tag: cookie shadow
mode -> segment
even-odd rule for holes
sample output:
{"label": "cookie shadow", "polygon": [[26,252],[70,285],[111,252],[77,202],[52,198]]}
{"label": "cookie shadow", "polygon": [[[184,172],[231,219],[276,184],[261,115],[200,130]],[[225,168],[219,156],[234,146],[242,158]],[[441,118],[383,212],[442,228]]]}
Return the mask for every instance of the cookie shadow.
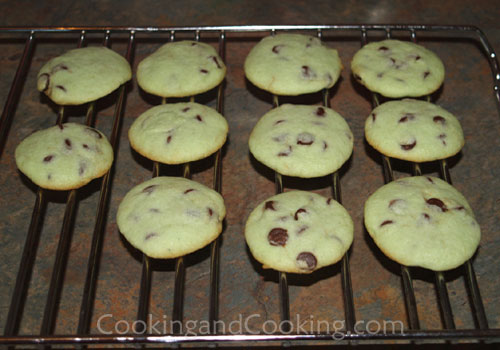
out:
{"label": "cookie shadow", "polygon": [[[221,85],[221,94],[224,96],[226,85],[226,80],[224,79],[220,84],[213,88],[202,93],[191,96],[179,97],[173,97],[165,98],[167,104],[169,104],[190,102],[192,97],[194,100],[194,102],[204,105],[209,106],[215,109],[216,107],[219,86]],[[149,93],[145,91],[138,85],[138,92],[143,101],[151,105],[151,108],[162,104],[164,98],[160,96]]]}
{"label": "cookie shadow", "polygon": [[[295,96],[278,95],[278,100],[280,105],[286,104],[309,105],[323,105],[323,94],[322,90],[317,92],[303,94]],[[256,86],[252,83],[245,76],[245,86],[247,91],[256,99],[272,106],[274,101],[274,94]],[[340,76],[339,78],[332,88],[328,89],[328,106],[330,103],[330,99],[337,94],[338,89],[342,82],[343,78]]]}

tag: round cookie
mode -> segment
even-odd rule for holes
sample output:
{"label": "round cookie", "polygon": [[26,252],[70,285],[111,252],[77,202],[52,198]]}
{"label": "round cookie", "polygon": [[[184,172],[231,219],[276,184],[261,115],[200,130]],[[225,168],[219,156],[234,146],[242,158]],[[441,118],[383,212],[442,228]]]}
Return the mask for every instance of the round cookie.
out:
{"label": "round cookie", "polygon": [[445,181],[433,177],[420,176],[403,178],[385,185],[372,194],[365,203],[364,214],[365,226],[378,247],[390,258],[403,265],[410,266],[418,266],[437,271],[449,270],[457,267],[472,257],[478,246],[480,239],[480,228],[469,205],[463,195]]}
{"label": "round cookie", "polygon": [[246,58],[244,65],[244,69],[247,79],[258,87],[277,95],[296,95],[316,92],[326,88],[331,88],[338,79],[342,66],[337,50],[324,46],[319,39],[308,35],[284,33],[266,37],[254,46]]}
{"label": "round cookie", "polygon": [[410,42],[389,39],[382,41],[369,43],[361,48],[354,56],[351,63],[351,69],[356,79],[370,90],[390,98],[415,97],[431,94],[440,87],[444,79],[444,66],[441,60],[434,53],[420,45]]}
{"label": "round cookie", "polygon": [[132,188],[123,199],[119,206],[117,214],[117,223],[120,231],[130,244],[149,256],[155,258],[174,258],[188,254],[204,247],[217,238],[222,230],[222,222],[226,212],[222,196],[215,191],[194,181],[177,177],[155,177]]}
{"label": "round cookie", "polygon": [[227,137],[228,125],[224,117],[212,108],[193,102],[185,103],[165,104],[153,107],[145,112],[136,119],[129,130],[128,136],[132,147],[140,154],[152,160],[167,164],[178,164],[197,160],[207,157],[222,147]]}
{"label": "round cookie", "polygon": [[383,154],[391,157],[414,162],[424,162],[451,157],[460,151],[464,144],[464,138],[461,126],[456,117],[442,108],[429,102],[407,99],[397,101],[389,101],[375,108],[365,122],[365,136],[369,144]]}
{"label": "round cookie", "polygon": [[250,151],[256,159],[272,169],[284,175],[306,178],[323,176],[334,172],[339,169],[350,156],[353,149],[353,135],[346,121],[336,112],[329,108],[320,106],[284,104],[268,112],[258,121],[251,134],[249,140]]}
{"label": "round cookie", "polygon": [[353,222],[347,211],[336,201],[311,192],[301,191],[289,191],[271,197],[258,205],[251,213],[246,223],[245,230],[245,238],[252,255],[266,268],[270,268],[280,271],[298,273],[309,273],[324,266],[330,265],[340,260],[350,246],[353,240]]}
{"label": "round cookie", "polygon": [[60,105],[77,105],[96,100],[107,95],[116,89],[122,84],[131,79],[131,69],[129,64],[125,58],[112,50],[103,46],[101,47],[88,47],[71,50],[62,55],[52,59],[43,66],[38,74],[37,81],[37,86],[38,90],[45,93],[51,100]]}
{"label": "round cookie", "polygon": [[105,174],[111,166],[113,161],[113,150],[107,139],[100,131],[84,125],[73,123],[66,123],[61,125],[57,125],[44,130],[38,131],[25,138],[17,147],[15,151],[15,158],[18,169],[39,186],[46,189],[59,190],[66,190],[75,189],[83,186],[92,180]]}
{"label": "round cookie", "polygon": [[205,92],[217,86],[224,79],[226,72],[226,66],[213,47],[205,43],[193,41],[179,41],[165,44],[152,54],[139,63],[137,71],[137,78],[139,86],[146,92],[163,97],[183,97],[190,96]]}

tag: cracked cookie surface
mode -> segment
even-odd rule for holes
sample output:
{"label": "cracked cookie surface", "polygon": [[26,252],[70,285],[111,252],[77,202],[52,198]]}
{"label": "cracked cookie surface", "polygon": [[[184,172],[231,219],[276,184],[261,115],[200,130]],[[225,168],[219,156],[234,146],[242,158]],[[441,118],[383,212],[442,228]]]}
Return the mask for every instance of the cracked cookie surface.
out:
{"label": "cracked cookie surface", "polygon": [[116,89],[122,84],[131,79],[131,69],[129,64],[125,58],[112,50],[105,47],[87,47],[71,50],[62,55],[49,60],[41,69],[37,78],[37,89],[45,94],[56,103],[60,105],[77,105],[96,100],[107,95]]}
{"label": "cracked cookie surface", "polygon": [[306,178],[323,176],[334,172],[339,169],[350,156],[353,149],[353,135],[346,121],[336,112],[332,109],[320,106],[285,104],[269,111],[258,121],[251,134],[249,140],[250,151],[256,159],[272,169],[284,175]]}
{"label": "cracked cookie surface", "polygon": [[103,134],[97,130],[84,125],[73,123],[66,123],[33,133],[22,141],[15,150],[15,158],[18,169],[39,186],[46,189],[61,190],[75,189],[83,186],[92,180],[105,174],[112,165],[114,155],[111,145]]}
{"label": "cracked cookie surface", "polygon": [[222,222],[226,212],[222,196],[215,191],[199,183],[188,179],[176,177],[156,177],[140,184],[131,189],[123,199],[119,206],[117,214],[117,223],[120,231],[131,245],[153,258],[174,258],[188,254],[204,247],[214,240],[222,232]]}
{"label": "cracked cookie surface", "polygon": [[246,223],[245,230],[246,241],[253,256],[266,268],[270,268],[280,271],[298,273],[309,273],[322,267],[333,264],[341,259],[352,243],[353,237],[353,223],[349,214],[342,205],[331,198],[327,198],[315,193],[303,191],[289,191],[271,197],[259,204],[251,213]]}
{"label": "cracked cookie surface", "polygon": [[379,93],[384,96],[392,98],[411,97],[417,97],[430,94],[437,90],[443,83],[445,70],[442,62],[436,54],[422,46],[411,42],[388,39],[382,41],[369,43],[362,47],[354,56],[351,63],[351,69],[355,79],[371,91]]}
{"label": "cracked cookie surface", "polygon": [[257,87],[278,95],[296,95],[316,92],[333,86],[339,77],[342,66],[337,50],[323,45],[319,39],[308,35],[284,33],[264,38],[256,45],[252,49],[245,60],[244,69],[247,78]]}
{"label": "cracked cookie surface", "polygon": [[369,144],[384,155],[408,161],[423,162],[447,158],[457,154],[462,148],[464,144],[464,138],[461,126],[456,117],[441,107],[428,102],[410,99],[406,99],[398,101],[390,101],[383,104],[374,109],[365,122],[365,136]]}
{"label": "cracked cookie surface", "polygon": [[159,48],[152,54],[141,61],[138,66],[137,71],[137,80],[140,87],[145,91],[154,95],[165,97],[183,97],[190,96],[205,92],[215,87],[221,83],[225,76],[226,72],[226,66],[217,52],[211,45],[201,42],[185,40],[165,44]]}
{"label": "cracked cookie surface", "polygon": [[178,164],[202,159],[212,154],[222,147],[226,139],[228,131],[228,125],[224,117],[212,108],[193,102],[185,103],[165,104],[153,107],[142,114],[133,123],[128,133],[131,146],[140,154],[152,160],[167,164]]}
{"label": "cracked cookie surface", "polygon": [[369,197],[365,204],[364,213],[365,226],[378,247],[390,258],[405,266],[418,266],[437,271],[449,270],[459,266],[472,257],[478,246],[480,239],[480,228],[474,217],[471,207],[462,194],[446,182],[438,178],[426,176],[401,178],[381,187]]}

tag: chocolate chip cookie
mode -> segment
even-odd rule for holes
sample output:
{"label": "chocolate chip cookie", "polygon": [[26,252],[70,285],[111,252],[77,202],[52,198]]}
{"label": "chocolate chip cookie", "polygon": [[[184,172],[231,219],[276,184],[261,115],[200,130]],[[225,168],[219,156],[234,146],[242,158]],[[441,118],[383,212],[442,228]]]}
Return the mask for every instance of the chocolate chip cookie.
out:
{"label": "chocolate chip cookie", "polygon": [[405,99],[400,101],[389,101],[375,108],[368,117],[365,124],[365,136],[369,144],[383,154],[392,157],[408,161],[423,162],[446,158],[457,154],[462,148],[464,144],[464,138],[461,126],[456,117],[441,107],[428,102],[410,99]]}
{"label": "chocolate chip cookie", "polygon": [[112,50],[102,46],[103,47],[88,47],[71,50],[62,55],[52,59],[43,66],[38,74],[37,81],[37,86],[38,90],[46,94],[51,100],[60,105],[77,105],[96,100],[109,94],[122,84],[131,79],[131,69],[129,64],[125,58]]}
{"label": "chocolate chip cookie", "polygon": [[113,161],[113,149],[104,135],[96,129],[76,123],[66,123],[33,133],[22,141],[15,150],[15,158],[18,169],[40,187],[55,190],[66,190],[75,189],[83,186],[92,180],[105,174],[111,166]]}
{"label": "chocolate chip cookie", "polygon": [[333,264],[341,259],[350,246],[353,240],[353,223],[349,214],[342,205],[331,198],[326,198],[318,194],[304,191],[289,191],[269,198],[258,205],[251,213],[246,223],[245,230],[245,238],[252,255],[266,268],[270,268],[280,271],[298,273],[309,273],[322,267]]}
{"label": "chocolate chip cookie", "polygon": [[139,86],[145,91],[154,95],[165,97],[183,97],[190,96],[205,92],[215,87],[221,83],[225,76],[226,72],[226,66],[214,48],[207,43],[186,40],[164,44],[152,54],[139,63],[137,71],[137,78]]}
{"label": "chocolate chip cookie", "polygon": [[323,176],[335,172],[351,155],[353,148],[353,135],[348,125],[341,115],[333,110],[322,106],[285,104],[268,112],[258,121],[251,134],[249,140],[250,151],[256,159],[272,169],[284,175],[306,178]]}
{"label": "chocolate chip cookie", "polygon": [[152,160],[167,164],[178,164],[198,160],[206,157],[217,151],[225,142],[228,131],[228,125],[224,117],[212,108],[193,102],[185,103],[165,104],[153,107],[145,112],[134,121],[128,133],[131,146],[140,154]]}
{"label": "chocolate chip cookie", "polygon": [[372,91],[391,98],[412,97],[417,97],[430,94],[437,90],[443,83],[445,71],[443,63],[438,56],[431,51],[420,45],[410,42],[389,39],[370,43],[361,48],[354,56],[351,63],[351,69],[356,80]]}
{"label": "chocolate chip cookie", "polygon": [[149,256],[155,258],[174,258],[188,254],[204,247],[214,240],[222,232],[222,222],[226,212],[222,196],[215,191],[194,181],[177,177],[156,177],[140,184],[131,189],[123,199],[119,206],[117,214],[117,223],[120,231],[130,244]]}
{"label": "chocolate chip cookie", "polygon": [[307,35],[284,33],[264,38],[252,48],[244,63],[244,69],[247,79],[258,87],[277,95],[296,95],[316,92],[333,86],[339,77],[342,66],[337,50],[324,45],[318,38]]}
{"label": "chocolate chip cookie", "polygon": [[418,266],[437,271],[449,270],[459,266],[472,257],[478,246],[480,239],[480,228],[468,203],[462,194],[446,182],[438,178],[425,176],[401,178],[381,187],[369,197],[365,204],[364,213],[365,226],[378,247],[390,258],[405,266]]}

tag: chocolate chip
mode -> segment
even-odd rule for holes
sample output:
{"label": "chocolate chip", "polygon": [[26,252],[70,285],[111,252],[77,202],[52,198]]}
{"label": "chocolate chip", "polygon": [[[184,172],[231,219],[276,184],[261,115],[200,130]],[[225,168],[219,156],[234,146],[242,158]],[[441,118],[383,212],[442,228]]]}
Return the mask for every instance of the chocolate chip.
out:
{"label": "chocolate chip", "polygon": [[407,151],[413,149],[416,145],[416,140],[414,140],[414,141],[408,144],[400,144],[400,145],[402,149]]}
{"label": "chocolate chip", "polygon": [[157,236],[157,233],[149,233],[145,236],[145,240],[148,240],[152,238],[153,237]]}
{"label": "chocolate chip", "polygon": [[150,185],[146,187],[140,192],[145,193],[149,194],[148,195],[154,191],[157,186],[158,185]]}
{"label": "chocolate chip", "polygon": [[89,127],[87,127],[86,130],[91,133],[95,136],[100,139],[104,136],[101,135],[101,133],[94,129]]}
{"label": "chocolate chip", "polygon": [[64,86],[60,85],[56,85],[56,89],[57,88],[63,91],[63,92],[67,92],[66,88]]}
{"label": "chocolate chip", "polygon": [[430,220],[430,216],[426,213],[423,213],[422,215],[424,218],[425,219],[429,221]]}
{"label": "chocolate chip", "polygon": [[276,210],[274,206],[274,204],[277,202],[273,201],[266,201],[265,203],[264,210],[270,210],[274,211]]}
{"label": "chocolate chip", "polygon": [[61,63],[62,64],[59,64],[55,66],[51,69],[51,74],[53,74],[61,70],[69,70],[69,69],[66,65]]}
{"label": "chocolate chip", "polygon": [[383,221],[380,225],[380,227],[384,226],[388,224],[392,224],[394,222],[391,220],[387,220]]}
{"label": "chocolate chip", "polygon": [[294,218],[297,222],[299,218],[299,214],[302,213],[307,213],[307,210],[303,208],[301,208],[297,210],[294,215]]}
{"label": "chocolate chip", "polygon": [[273,45],[272,52],[276,54],[278,54],[279,53],[281,49],[284,45],[275,45],[274,47]]}
{"label": "chocolate chip", "polygon": [[301,234],[302,233],[309,228],[307,225],[305,225],[301,227],[297,232],[297,234]]}
{"label": "chocolate chip", "polygon": [[416,57],[415,55],[415,60],[417,61],[421,59],[421,56],[417,55]]}
{"label": "chocolate chip", "polygon": [[268,242],[273,246],[285,246],[288,238],[288,234],[286,229],[280,228],[273,228],[268,234]]}
{"label": "chocolate chip", "polygon": [[376,120],[376,113],[372,113],[371,115],[372,117],[372,121],[375,122]]}
{"label": "chocolate chip", "polygon": [[425,178],[431,183],[434,184],[434,180],[433,182],[432,178],[428,177]]}
{"label": "chocolate chip", "polygon": [[58,123],[57,125],[61,131],[62,129],[63,131],[64,127],[63,125]]}
{"label": "chocolate chip", "polygon": [[83,162],[82,161],[79,165],[78,173],[81,177],[83,175],[87,167],[87,164]]}
{"label": "chocolate chip", "polygon": [[276,136],[274,136],[273,135],[272,140],[279,143],[282,143],[287,140],[288,134],[286,133],[282,134],[280,134]]}
{"label": "chocolate chip", "polygon": [[207,74],[208,72],[208,70],[204,69],[200,69],[200,72],[204,74]]}
{"label": "chocolate chip", "polygon": [[54,157],[54,155],[49,155],[45,157],[44,157],[43,161],[47,163],[51,161],[52,161],[52,160]]}
{"label": "chocolate chip", "polygon": [[411,113],[408,113],[404,115],[399,121],[399,123],[402,123],[413,120],[415,119],[415,115]]}
{"label": "chocolate chip", "polygon": [[393,65],[394,63],[395,65],[396,61],[395,59],[391,57],[390,59]]}
{"label": "chocolate chip", "polygon": [[208,209],[207,207],[208,213],[210,217],[213,216],[213,209],[208,207]]}
{"label": "chocolate chip", "polygon": [[329,204],[330,206],[330,202],[331,203],[333,199],[332,198],[328,198],[326,202],[328,206]]}
{"label": "chocolate chip", "polygon": [[289,156],[290,155],[292,151],[292,147],[290,145],[286,151],[281,151],[283,152],[278,153],[278,157],[287,156]]}
{"label": "chocolate chip", "polygon": [[429,198],[431,199],[427,199],[426,202],[428,205],[435,206],[441,209],[442,212],[446,212],[448,210],[444,202],[441,200],[437,198]]}
{"label": "chocolate chip", "polygon": [[442,140],[443,145],[447,146],[446,145],[446,141],[444,139],[446,138],[446,134],[442,133],[444,134],[441,134],[437,137]]}
{"label": "chocolate chip", "polygon": [[311,133],[303,132],[305,133],[300,133],[297,137],[297,144],[300,145],[311,145],[314,141],[314,135],[310,134]]}
{"label": "chocolate chip", "polygon": [[190,110],[190,107],[186,107],[182,109],[182,112],[186,112]]}
{"label": "chocolate chip", "polygon": [[385,46],[382,46],[378,48],[379,51],[383,51],[384,52],[389,50],[390,49]]}
{"label": "chocolate chip", "polygon": [[444,118],[441,116],[435,116],[434,115],[433,120],[436,123],[440,123],[444,125],[446,121],[445,118]]}
{"label": "chocolate chip", "polygon": [[191,189],[193,188],[189,189],[188,189],[183,192],[185,194],[189,193],[190,192],[195,191],[195,189]]}
{"label": "chocolate chip", "polygon": [[390,208],[392,207],[399,202],[403,200],[400,199],[394,199],[390,201],[388,207]]}
{"label": "chocolate chip", "polygon": [[303,77],[308,78],[313,78],[317,75],[315,73],[309,66],[305,65],[301,67],[301,72]]}
{"label": "chocolate chip", "polygon": [[316,110],[316,115],[319,117],[324,117],[325,113],[325,109],[322,107],[318,107]]}
{"label": "chocolate chip", "polygon": [[88,145],[87,144],[83,144],[82,147],[85,149],[89,150],[90,149]]}
{"label": "chocolate chip", "polygon": [[326,141],[323,141],[323,150],[326,150],[328,147],[328,145]]}
{"label": "chocolate chip", "polygon": [[452,209],[459,210],[465,210],[464,206],[459,206],[455,208]]}
{"label": "chocolate chip", "polygon": [[423,77],[424,79],[428,77],[431,73],[429,71],[425,71],[423,74]]}
{"label": "chocolate chip", "polygon": [[172,135],[168,135],[166,141],[167,144],[171,142],[172,138]]}
{"label": "chocolate chip", "polygon": [[212,59],[215,63],[218,69],[221,69],[222,68],[218,61],[217,57],[213,56],[211,56]]}
{"label": "chocolate chip", "polygon": [[281,123],[285,122],[285,120],[279,120],[275,122],[274,125],[277,125]]}
{"label": "chocolate chip", "polygon": [[65,141],[65,145],[66,149],[71,150],[72,148],[72,144],[70,140],[66,138]]}
{"label": "chocolate chip", "polygon": [[203,120],[201,116],[200,115],[196,115],[196,119],[201,122],[203,122]]}
{"label": "chocolate chip", "polygon": [[312,253],[308,252],[302,252],[297,256],[296,260],[298,264],[300,269],[305,270],[311,271],[315,269],[317,265],[317,260],[315,256]]}

